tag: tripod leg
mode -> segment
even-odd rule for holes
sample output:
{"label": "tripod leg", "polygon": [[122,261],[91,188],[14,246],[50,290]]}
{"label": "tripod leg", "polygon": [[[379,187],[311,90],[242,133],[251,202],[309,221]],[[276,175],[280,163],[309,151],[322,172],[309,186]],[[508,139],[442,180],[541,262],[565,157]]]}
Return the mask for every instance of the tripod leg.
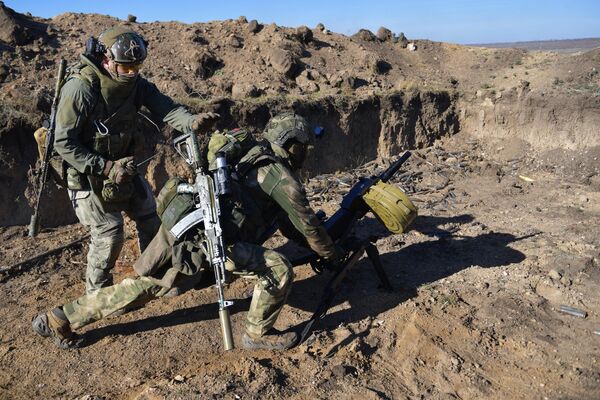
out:
{"label": "tripod leg", "polygon": [[338,291],[338,287],[348,271],[362,256],[364,252],[364,247],[362,247],[355,251],[354,251],[347,261],[340,267],[327,284],[325,288],[319,304],[312,317],[308,320],[301,333],[298,344],[302,343],[311,333],[316,322],[321,319],[324,318],[332,303]]}
{"label": "tripod leg", "polygon": [[384,270],[381,262],[380,255],[376,246],[372,243],[368,243],[365,247],[366,253],[380,279],[383,288],[389,291],[393,291],[393,288]]}

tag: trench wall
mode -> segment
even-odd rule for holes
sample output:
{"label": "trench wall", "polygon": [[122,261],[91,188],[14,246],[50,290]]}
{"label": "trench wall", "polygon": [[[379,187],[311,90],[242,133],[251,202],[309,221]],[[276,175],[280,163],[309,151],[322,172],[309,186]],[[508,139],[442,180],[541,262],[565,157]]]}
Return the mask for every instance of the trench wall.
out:
{"label": "trench wall", "polygon": [[[317,143],[305,166],[308,174],[313,175],[351,168],[377,158],[392,158],[403,150],[427,146],[442,136],[459,132],[460,125],[454,97],[447,92],[413,92],[409,93],[398,93],[380,97],[375,96],[361,99],[339,96],[316,99],[271,99],[261,102],[238,102],[223,100],[217,106],[221,119],[219,128],[248,127],[257,132],[262,130],[270,117],[280,111],[291,109],[306,117],[311,124],[325,127],[325,135]],[[37,150],[32,134],[39,124],[39,118],[23,115],[16,117],[5,116],[0,132],[0,226],[27,224],[31,215],[36,178],[32,172],[37,156]],[[159,135],[148,124],[142,126],[148,131],[146,156],[157,150],[160,155],[145,167],[145,174],[156,192],[170,176],[186,174],[186,167]],[[49,227],[75,222],[76,219],[65,190],[57,188],[51,181],[44,196],[41,213],[42,226]],[[171,133],[168,128],[163,128],[162,136],[168,137]],[[205,106],[190,106],[198,112]]]}

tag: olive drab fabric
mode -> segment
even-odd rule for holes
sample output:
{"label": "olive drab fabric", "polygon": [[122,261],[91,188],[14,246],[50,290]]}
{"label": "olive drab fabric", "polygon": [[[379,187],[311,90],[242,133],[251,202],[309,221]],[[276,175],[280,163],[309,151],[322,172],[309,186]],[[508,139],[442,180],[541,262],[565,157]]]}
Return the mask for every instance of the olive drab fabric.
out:
{"label": "olive drab fabric", "polygon": [[159,193],[156,200],[157,204],[157,213],[164,227],[169,230],[184,216],[194,209],[195,207],[193,195],[189,194],[179,194],[178,196],[177,189],[178,185],[186,182],[185,179],[176,177],[168,180]]}
{"label": "olive drab fabric", "polygon": [[[255,181],[262,193],[269,193],[268,199],[258,195],[258,190],[255,198],[270,204],[276,210],[281,210],[276,214],[278,219],[282,218],[290,222],[293,226],[305,239],[309,247],[323,258],[330,259],[335,256],[335,249],[334,244],[309,204],[305,191],[298,177],[281,163],[272,163],[251,172],[253,180],[248,186],[254,189]],[[269,216],[265,216],[268,221]]]}
{"label": "olive drab fabric", "polygon": [[416,207],[402,190],[392,185],[381,181],[374,185],[363,195],[363,199],[378,220],[382,222],[391,233],[403,233],[410,226],[417,216],[418,211]]}
{"label": "olive drab fabric", "polygon": [[333,243],[308,203],[304,189],[298,177],[291,170],[286,161],[278,157],[269,149],[260,143],[249,149],[236,166],[237,176],[232,185],[234,195],[223,203],[221,207],[230,211],[222,214],[231,216],[223,221],[225,235],[234,240],[240,240],[260,244],[269,236],[271,228],[275,225],[279,226],[282,220],[289,221],[310,247],[321,256],[325,258],[330,258],[334,256],[335,250]]}
{"label": "olive drab fabric", "polygon": [[[102,287],[112,285],[112,278],[110,272],[119,255],[124,242],[123,217],[120,210],[111,212],[104,210],[103,201],[91,191],[79,191],[69,190],[69,195],[79,222],[90,229],[91,241],[87,256],[86,283],[86,292],[92,292]],[[156,233],[160,225],[160,221],[156,215],[156,205],[149,185],[143,180],[144,196],[135,196],[124,206],[123,210],[135,223],[138,234],[138,238],[141,252],[145,249]]]}
{"label": "olive drab fabric", "polygon": [[237,165],[239,160],[252,148],[257,144],[251,133],[244,129],[237,128],[235,129],[223,132],[217,131],[212,134],[207,147],[207,160],[209,164],[209,169],[213,171],[216,167],[215,162],[217,153],[219,152],[225,154],[228,165]]}
{"label": "olive drab fabric", "polygon": [[194,117],[183,108],[177,105],[168,97],[160,93],[154,84],[139,76],[131,86],[117,83],[108,75],[102,72],[94,62],[82,54],[79,64],[72,69],[62,89],[56,118],[55,147],[57,151],[72,169],[83,175],[92,176],[101,176],[107,159],[116,160],[128,156],[135,155],[136,145],[135,140],[137,112],[144,105],[154,115],[183,133],[191,133]]}
{"label": "olive drab fabric", "polygon": [[[250,243],[237,243],[228,247],[226,251],[227,256],[226,269],[236,276],[257,279],[246,321],[246,331],[253,336],[259,337],[265,334],[274,324],[288,296],[293,280],[293,270],[286,258],[277,252]],[[90,293],[62,306],[71,327],[77,329],[107,316],[119,310],[134,306],[139,306],[167,294],[170,289],[188,279],[197,279],[197,275],[204,273],[208,265],[204,262],[194,276],[169,273],[174,270],[169,268],[161,279],[151,276],[141,276],[134,279],[128,277],[118,284]],[[147,250],[151,253],[155,249],[170,250],[169,246],[155,245],[155,241],[161,242],[160,231]],[[168,234],[163,230],[163,234]]]}

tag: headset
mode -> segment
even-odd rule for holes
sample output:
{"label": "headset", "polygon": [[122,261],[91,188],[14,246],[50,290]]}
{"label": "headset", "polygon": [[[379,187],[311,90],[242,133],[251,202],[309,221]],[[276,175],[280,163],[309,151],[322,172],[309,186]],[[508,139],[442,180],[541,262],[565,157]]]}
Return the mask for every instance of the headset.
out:
{"label": "headset", "polygon": [[85,55],[94,59],[99,62],[102,58],[107,50],[105,45],[98,41],[96,37],[91,36],[86,40],[85,49]]}

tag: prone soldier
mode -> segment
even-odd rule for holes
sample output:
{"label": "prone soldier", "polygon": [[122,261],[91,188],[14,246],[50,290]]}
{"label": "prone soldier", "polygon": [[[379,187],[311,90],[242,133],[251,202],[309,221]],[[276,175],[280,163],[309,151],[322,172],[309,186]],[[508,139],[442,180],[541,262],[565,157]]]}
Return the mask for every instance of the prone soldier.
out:
{"label": "prone soldier", "polygon": [[[287,236],[300,236],[306,244],[322,258],[336,264],[342,256],[310,207],[304,190],[295,172],[302,165],[313,136],[305,119],[293,113],[284,113],[271,118],[263,135],[269,143],[258,143],[244,137],[244,131],[233,131],[225,135],[214,134],[208,145],[208,160],[212,162],[215,153],[235,148],[240,154],[234,157],[232,195],[221,204],[221,221],[227,257],[225,269],[234,275],[257,278],[243,336],[243,347],[250,349],[284,349],[294,346],[299,336],[294,332],[283,333],[272,328],[290,292],[293,276],[292,266],[283,254],[262,247],[263,242],[273,233],[272,226],[289,227],[282,232]],[[53,337],[57,346],[65,348],[76,346],[79,339],[71,331],[133,305],[139,305],[160,297],[189,280],[195,280],[209,266],[202,248],[202,224],[190,229],[178,238],[173,233],[173,227],[193,210],[193,200],[175,189],[183,180],[175,178],[167,182],[158,197],[159,210],[162,220],[161,228],[133,267],[140,277],[134,279],[128,278],[116,285],[104,288],[35,317],[32,323],[34,331],[42,336]]]}

